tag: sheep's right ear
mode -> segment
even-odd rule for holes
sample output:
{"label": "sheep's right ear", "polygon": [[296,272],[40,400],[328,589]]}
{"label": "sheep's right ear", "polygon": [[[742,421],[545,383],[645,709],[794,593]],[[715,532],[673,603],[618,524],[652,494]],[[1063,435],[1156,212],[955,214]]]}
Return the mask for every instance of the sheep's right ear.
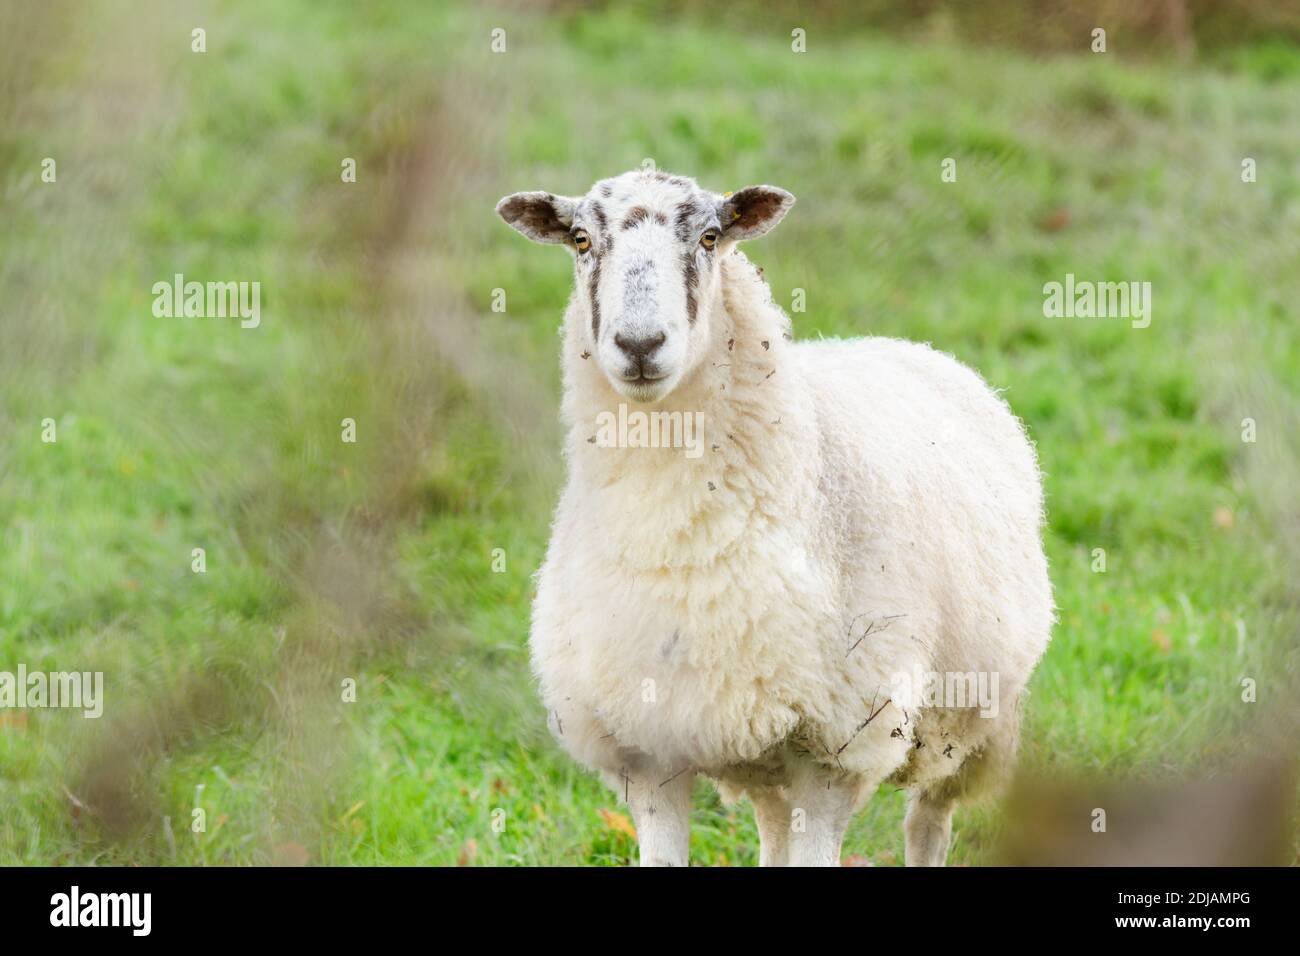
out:
{"label": "sheep's right ear", "polygon": [[570,197],[557,196],[546,192],[533,191],[513,194],[502,198],[496,206],[496,211],[507,224],[532,240],[543,243],[562,243],[568,240],[578,200]]}

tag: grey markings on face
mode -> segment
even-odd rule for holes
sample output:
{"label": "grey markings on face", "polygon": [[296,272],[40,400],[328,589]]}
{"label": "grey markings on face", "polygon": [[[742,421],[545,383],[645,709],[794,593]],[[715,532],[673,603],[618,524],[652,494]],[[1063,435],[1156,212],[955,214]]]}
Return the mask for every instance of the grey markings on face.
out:
{"label": "grey markings on face", "polygon": [[[681,244],[674,262],[680,263],[687,323],[694,324],[698,317],[702,265],[699,256],[711,262],[714,253],[697,245],[700,235],[709,228],[718,228],[718,198],[697,188],[691,180],[655,171],[639,178],[653,183],[659,194],[639,194],[636,189],[627,190],[629,176],[618,183],[602,182],[581,202],[575,225],[588,230],[592,244],[586,263],[587,294],[590,302],[593,338],[599,340],[604,318],[598,300],[600,281],[609,268],[609,256],[617,250],[621,235],[651,224],[669,229],[671,237]],[[629,316],[653,314],[659,294],[658,281],[675,281],[669,276],[656,276],[654,260],[637,260],[624,271],[622,310]],[[664,184],[672,187],[665,195]],[[623,186],[616,199],[616,187]]]}
{"label": "grey markings on face", "polygon": [[598,292],[600,272],[600,263],[598,255],[593,262],[589,277],[588,287],[592,324],[593,339],[598,341],[600,328],[600,310],[598,298]]}
{"label": "grey markings on face", "polygon": [[599,201],[590,198],[580,203],[575,220],[575,224],[585,225],[589,222],[593,229],[590,237],[592,244],[587,286],[590,307],[593,338],[598,340],[601,323],[601,316],[598,295],[601,267],[601,259],[612,249],[612,239],[609,234],[608,218],[603,206]]}
{"label": "grey markings on face", "polygon": [[684,277],[686,297],[686,306],[688,323],[694,324],[697,317],[698,307],[696,291],[698,282],[698,273],[695,260],[695,253],[686,251],[683,255],[684,267]]}
{"label": "grey markings on face", "polygon": [[649,211],[643,206],[636,206],[628,212],[621,224],[620,229],[625,231],[645,221],[649,216]]}
{"label": "grey markings on face", "polygon": [[598,202],[593,200],[591,203],[591,212],[601,239],[604,240],[608,238],[608,222],[606,214],[602,205]]}
{"label": "grey markings on face", "polygon": [[624,310],[631,315],[651,315],[657,304],[656,288],[652,278],[655,268],[653,261],[646,260],[636,263],[625,272],[624,293]]}
{"label": "grey markings on face", "polygon": [[702,201],[697,197],[691,197],[678,205],[673,221],[676,238],[684,244],[691,244],[682,256],[687,316],[689,323],[694,324],[698,314],[698,292],[699,273],[696,255],[705,255],[710,261],[715,253],[708,250],[703,250],[695,244],[706,229],[718,227],[716,207],[711,203]]}

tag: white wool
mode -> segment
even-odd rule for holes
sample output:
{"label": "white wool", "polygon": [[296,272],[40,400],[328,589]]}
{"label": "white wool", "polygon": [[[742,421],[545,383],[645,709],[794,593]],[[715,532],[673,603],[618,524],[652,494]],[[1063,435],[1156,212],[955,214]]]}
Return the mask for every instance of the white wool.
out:
{"label": "white wool", "polygon": [[[805,770],[848,781],[851,794],[834,814],[847,815],[883,779],[946,799],[969,792],[981,759],[1001,770],[1014,746],[1019,698],[1050,636],[1054,605],[1042,546],[1042,485],[1031,445],[1006,403],[964,364],[924,345],[884,337],[793,343],[788,322],[759,273],[739,251],[728,250],[699,308],[708,326],[707,354],[666,398],[639,410],[703,413],[703,455],[692,459],[680,448],[606,447],[592,442],[602,411],[617,415],[622,398],[590,355],[588,305],[579,290],[566,311],[563,358],[568,479],[557,508],[549,550],[538,576],[531,637],[533,663],[554,734],[574,757],[625,790],[629,775],[699,772],[718,780],[727,795],[793,792]],[[889,699],[899,673],[996,673],[997,717],[979,717],[977,710],[903,705]],[[909,856],[938,830],[948,818],[928,820],[909,817]]]}

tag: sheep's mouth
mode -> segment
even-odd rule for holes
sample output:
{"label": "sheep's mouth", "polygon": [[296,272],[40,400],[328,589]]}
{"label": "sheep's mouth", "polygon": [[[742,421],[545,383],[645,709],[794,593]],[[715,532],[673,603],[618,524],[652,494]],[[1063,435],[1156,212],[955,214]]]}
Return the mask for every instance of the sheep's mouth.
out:
{"label": "sheep's mouth", "polygon": [[626,397],[637,403],[649,403],[657,400],[668,392],[670,375],[660,375],[652,378],[642,374],[632,378],[625,378],[620,376],[615,382],[616,390],[620,392]]}
{"label": "sheep's mouth", "polygon": [[647,363],[636,363],[626,367],[616,375],[621,384],[643,387],[655,385],[667,379],[669,374],[656,365]]}

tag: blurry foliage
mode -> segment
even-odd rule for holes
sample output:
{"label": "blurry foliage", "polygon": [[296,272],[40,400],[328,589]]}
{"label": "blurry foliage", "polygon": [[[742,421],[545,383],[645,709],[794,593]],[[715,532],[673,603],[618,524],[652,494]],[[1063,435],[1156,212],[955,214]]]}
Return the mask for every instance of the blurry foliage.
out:
{"label": "blurry foliage", "polygon": [[[1094,27],[1106,28],[1109,49],[1142,55],[1199,51],[1216,54],[1239,47],[1260,47],[1259,57],[1231,57],[1234,64],[1265,79],[1293,74],[1300,65],[1300,7],[1281,0],[734,0],[726,5],[726,28],[740,32],[760,32],[780,23],[787,31],[796,27],[817,28],[842,38],[846,31],[861,30],[893,33],[908,39],[934,39],[1012,47],[1031,54],[1086,50]],[[671,16],[693,17],[712,22],[717,14],[717,4],[707,0],[554,0],[553,8],[562,13],[615,8],[635,11],[639,17],[656,19]],[[725,55],[717,65],[725,70]]]}

